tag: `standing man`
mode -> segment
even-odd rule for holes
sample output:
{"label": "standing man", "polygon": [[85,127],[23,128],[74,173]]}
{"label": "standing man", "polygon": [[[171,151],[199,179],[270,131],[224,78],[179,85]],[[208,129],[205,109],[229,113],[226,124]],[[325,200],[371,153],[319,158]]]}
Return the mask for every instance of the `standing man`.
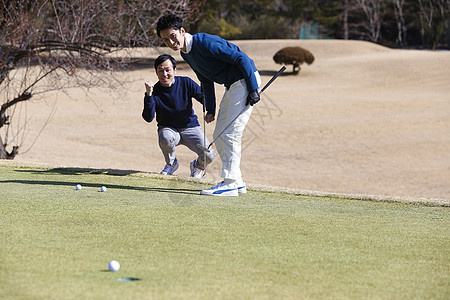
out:
{"label": "standing man", "polygon": [[156,112],[156,118],[158,125],[158,131],[159,145],[165,159],[166,165],[160,174],[167,175],[172,175],[178,169],[179,165],[175,155],[175,147],[181,143],[193,151],[198,154],[198,158],[191,162],[190,167],[192,177],[201,178],[205,175],[204,171],[207,165],[214,159],[215,153],[202,150],[197,145],[205,145],[209,143],[201,129],[198,119],[193,110],[192,105],[192,97],[203,104],[203,95],[200,86],[191,79],[187,77],[176,76],[176,61],[171,55],[163,54],[156,59],[154,65],[158,79],[156,85],[151,81],[145,82],[146,90],[144,100],[144,107],[142,115],[145,121],[150,122],[154,119]]}
{"label": "standing man", "polygon": [[225,127],[246,107],[247,108],[216,141],[216,147],[222,161],[222,176],[224,180],[207,190],[202,190],[200,194],[216,196],[238,196],[239,192],[246,193],[246,186],[242,178],[240,167],[242,134],[251,115],[253,105],[260,100],[259,90],[261,83],[261,79],[253,61],[235,45],[217,36],[201,33],[191,35],[185,31],[182,19],[174,15],[166,15],[159,19],[157,25],[157,34],[169,48],[175,51],[181,51],[181,55],[194,71],[201,83],[205,96],[205,105],[207,112],[205,119],[209,123],[215,120],[216,101],[215,96],[214,83],[225,85],[226,90],[221,101],[214,134],[214,140]]}

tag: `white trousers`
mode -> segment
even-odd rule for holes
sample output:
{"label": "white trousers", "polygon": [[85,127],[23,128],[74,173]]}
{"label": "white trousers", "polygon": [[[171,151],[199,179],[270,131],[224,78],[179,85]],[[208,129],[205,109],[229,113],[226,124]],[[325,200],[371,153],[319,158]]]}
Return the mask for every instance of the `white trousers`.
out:
{"label": "white trousers", "polygon": [[[246,83],[244,79],[232,83],[230,88],[226,90],[221,101],[216,122],[216,126],[213,134],[214,140],[235,117],[245,108],[245,110],[222,134],[215,142],[216,149],[222,161],[222,170],[221,177],[227,179],[238,180],[242,178],[242,174],[240,169],[241,153],[241,143],[244,130],[250,118],[254,106],[248,105],[246,108],[246,104],[248,93]],[[259,73],[255,72],[259,88],[261,84],[261,81]]]}

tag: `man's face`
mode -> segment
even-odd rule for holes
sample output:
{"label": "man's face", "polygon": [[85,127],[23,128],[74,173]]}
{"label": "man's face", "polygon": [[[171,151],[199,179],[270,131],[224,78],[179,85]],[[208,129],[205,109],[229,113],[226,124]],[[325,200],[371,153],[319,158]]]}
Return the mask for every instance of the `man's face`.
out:
{"label": "man's face", "polygon": [[156,71],[158,79],[161,84],[166,87],[170,87],[173,83],[175,74],[176,74],[176,69],[173,68],[172,62],[171,62],[169,58],[162,63],[158,66]]}
{"label": "man's face", "polygon": [[185,46],[184,44],[185,42],[185,31],[183,27],[179,30],[171,28],[170,28],[165,29],[160,31],[160,35],[165,45],[175,51],[184,50]]}

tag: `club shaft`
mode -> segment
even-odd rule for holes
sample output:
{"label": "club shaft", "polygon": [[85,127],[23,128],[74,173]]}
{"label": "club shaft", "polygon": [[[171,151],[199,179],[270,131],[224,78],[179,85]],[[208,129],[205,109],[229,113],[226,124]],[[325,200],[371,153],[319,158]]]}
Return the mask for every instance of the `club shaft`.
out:
{"label": "club shaft", "polygon": [[263,92],[277,77],[283,73],[286,68],[287,67],[283,66],[282,67],[266,84],[261,90],[260,93],[264,93]]}

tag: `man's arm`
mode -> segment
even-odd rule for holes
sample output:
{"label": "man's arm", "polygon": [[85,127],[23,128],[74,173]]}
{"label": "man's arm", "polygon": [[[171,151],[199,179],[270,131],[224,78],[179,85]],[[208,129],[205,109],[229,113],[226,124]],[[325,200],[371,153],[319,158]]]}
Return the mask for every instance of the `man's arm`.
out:
{"label": "man's arm", "polygon": [[151,81],[145,83],[146,90],[144,98],[144,108],[142,114],[143,119],[148,122],[150,122],[154,119],[155,115],[155,100],[153,94],[153,89],[154,83]]}
{"label": "man's arm", "polygon": [[249,58],[247,54],[240,50],[238,46],[220,37],[215,37],[217,38],[209,39],[207,43],[199,45],[202,49],[203,55],[210,55],[214,58],[233,65],[238,68],[245,80],[247,87],[249,93],[254,90],[258,90],[258,85],[257,80],[255,76],[256,67],[253,61]]}
{"label": "man's arm", "polygon": [[188,81],[189,92],[190,96],[197,100],[197,101],[203,105],[204,103],[204,95],[201,88],[195,81],[188,77],[187,77],[188,79],[187,83]]}
{"label": "man's arm", "polygon": [[214,86],[214,82],[208,79],[207,79],[200,74],[196,72],[197,76],[201,83],[201,90],[203,91],[205,102],[205,106],[207,114],[209,114],[213,116],[215,115],[216,105],[215,91]]}
{"label": "man's arm", "polygon": [[[201,87],[191,79],[191,93],[194,98],[203,105],[205,105],[205,108],[207,112],[205,116],[205,120],[208,124],[209,123],[215,120],[214,113],[208,113],[208,110],[206,109],[204,93]],[[214,104],[215,104],[215,100],[214,99]],[[215,106],[214,105],[214,110],[215,108]]]}

